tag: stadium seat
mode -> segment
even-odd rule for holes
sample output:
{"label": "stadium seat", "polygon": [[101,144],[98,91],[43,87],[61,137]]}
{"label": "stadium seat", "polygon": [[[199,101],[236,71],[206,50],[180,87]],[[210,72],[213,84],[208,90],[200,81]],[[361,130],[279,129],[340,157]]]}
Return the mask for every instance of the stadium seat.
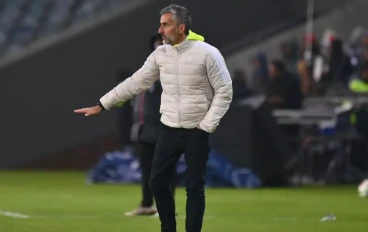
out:
{"label": "stadium seat", "polygon": [[9,54],[20,51],[34,42],[39,40],[54,33],[59,32],[73,26],[78,22],[94,19],[100,14],[106,13],[109,9],[113,9],[133,0],[55,0],[51,1],[47,0],[4,0],[0,2],[0,59]]}

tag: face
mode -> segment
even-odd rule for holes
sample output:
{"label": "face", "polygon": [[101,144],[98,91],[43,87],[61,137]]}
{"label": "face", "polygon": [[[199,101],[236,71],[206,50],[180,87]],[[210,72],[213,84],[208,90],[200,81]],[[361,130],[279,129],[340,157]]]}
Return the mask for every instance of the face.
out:
{"label": "face", "polygon": [[282,46],[281,44],[281,51],[284,57],[290,57],[292,53],[292,51],[291,47],[287,44],[283,44]]}
{"label": "face", "polygon": [[278,75],[278,73],[276,68],[272,63],[269,67],[269,75],[271,79],[275,79]]}
{"label": "face", "polygon": [[253,62],[252,61],[254,67],[256,68],[260,68],[261,64],[260,66],[260,63],[258,59],[254,59]]}
{"label": "face", "polygon": [[184,24],[178,25],[177,24],[173,18],[173,14],[171,13],[166,13],[161,16],[160,23],[160,27],[158,33],[161,34],[163,41],[164,44],[168,44],[173,45],[180,43],[183,38],[185,38],[184,29],[185,31],[185,26]]}

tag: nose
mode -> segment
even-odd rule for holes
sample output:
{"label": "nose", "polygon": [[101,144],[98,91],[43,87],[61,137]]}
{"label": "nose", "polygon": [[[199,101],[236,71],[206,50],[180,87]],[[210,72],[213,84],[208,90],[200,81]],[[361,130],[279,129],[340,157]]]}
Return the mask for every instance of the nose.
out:
{"label": "nose", "polygon": [[163,30],[162,26],[160,26],[158,32],[159,34],[163,34]]}

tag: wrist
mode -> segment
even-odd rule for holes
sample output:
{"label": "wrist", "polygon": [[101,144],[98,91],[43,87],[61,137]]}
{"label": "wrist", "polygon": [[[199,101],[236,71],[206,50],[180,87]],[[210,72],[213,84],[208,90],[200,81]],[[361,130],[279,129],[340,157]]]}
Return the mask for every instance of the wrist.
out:
{"label": "wrist", "polygon": [[97,106],[101,112],[102,111],[106,109],[104,107],[101,102],[102,101],[98,101]]}
{"label": "wrist", "polygon": [[103,111],[103,110],[100,106],[96,105],[98,106],[95,106],[95,109],[99,112]]}

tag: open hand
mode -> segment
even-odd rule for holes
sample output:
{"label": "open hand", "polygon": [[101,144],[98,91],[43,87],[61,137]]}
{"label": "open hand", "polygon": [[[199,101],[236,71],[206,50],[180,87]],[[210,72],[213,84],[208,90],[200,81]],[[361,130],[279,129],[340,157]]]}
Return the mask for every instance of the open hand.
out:
{"label": "open hand", "polygon": [[98,114],[102,111],[102,108],[99,106],[95,106],[93,107],[85,108],[74,110],[75,113],[81,114],[85,114],[85,116],[90,116]]}

